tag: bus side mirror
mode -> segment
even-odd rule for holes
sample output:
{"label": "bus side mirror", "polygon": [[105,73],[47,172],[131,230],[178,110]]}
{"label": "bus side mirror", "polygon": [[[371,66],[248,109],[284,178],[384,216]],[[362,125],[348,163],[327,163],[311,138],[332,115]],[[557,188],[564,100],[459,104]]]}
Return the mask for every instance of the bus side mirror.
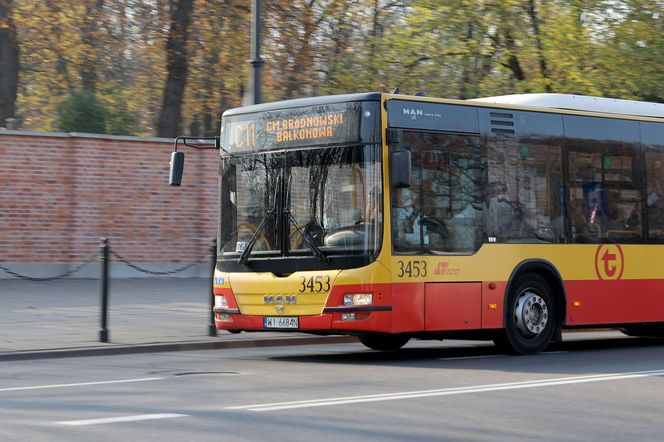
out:
{"label": "bus side mirror", "polygon": [[390,161],[390,184],[395,188],[401,188],[410,187],[411,183],[411,152],[404,149],[399,149],[391,152]]}
{"label": "bus side mirror", "polygon": [[171,155],[170,167],[169,176],[169,185],[174,186],[180,186],[182,178],[183,173],[184,161],[184,152],[173,151]]}

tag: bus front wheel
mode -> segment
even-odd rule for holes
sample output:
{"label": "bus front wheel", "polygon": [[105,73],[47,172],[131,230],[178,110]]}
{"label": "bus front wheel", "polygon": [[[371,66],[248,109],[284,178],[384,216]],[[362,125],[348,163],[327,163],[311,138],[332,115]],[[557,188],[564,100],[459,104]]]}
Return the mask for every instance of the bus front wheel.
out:
{"label": "bus front wheel", "polygon": [[509,293],[505,307],[506,311],[504,329],[500,331],[494,341],[498,346],[514,354],[535,354],[544,350],[550,343],[556,327],[557,313],[552,290],[544,278],[537,274],[530,273],[519,276]]}
{"label": "bus front wheel", "polygon": [[410,337],[405,335],[391,334],[369,334],[365,335],[359,335],[358,338],[362,344],[371,349],[382,351],[397,351],[407,343],[410,339]]}

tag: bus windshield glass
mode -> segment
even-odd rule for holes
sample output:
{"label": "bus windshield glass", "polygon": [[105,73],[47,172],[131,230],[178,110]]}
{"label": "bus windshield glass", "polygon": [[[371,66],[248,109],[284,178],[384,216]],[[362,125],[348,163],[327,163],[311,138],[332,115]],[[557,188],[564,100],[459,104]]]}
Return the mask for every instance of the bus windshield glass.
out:
{"label": "bus windshield glass", "polygon": [[222,161],[221,260],[231,259],[243,263],[262,258],[310,257],[324,261],[335,256],[354,254],[372,255],[380,246],[381,194],[381,180],[380,147],[376,145],[355,145],[357,146],[315,148],[227,157]]}

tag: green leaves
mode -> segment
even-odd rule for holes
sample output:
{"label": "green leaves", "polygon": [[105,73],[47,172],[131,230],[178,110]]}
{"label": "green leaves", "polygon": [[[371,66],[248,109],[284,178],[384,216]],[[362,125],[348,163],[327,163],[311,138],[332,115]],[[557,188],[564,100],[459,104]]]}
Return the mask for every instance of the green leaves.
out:
{"label": "green leaves", "polygon": [[62,103],[58,109],[58,114],[57,127],[60,131],[67,132],[100,133],[105,133],[106,121],[106,111],[93,93],[83,90],[78,91],[73,91]]}
{"label": "green leaves", "polygon": [[64,132],[103,133],[118,135],[136,135],[138,131],[138,116],[136,112],[129,109],[125,98],[121,95],[121,91],[116,91],[114,95],[103,97],[101,101],[94,93],[84,90],[75,90],[70,93],[58,107],[58,116],[56,124],[57,129]]}

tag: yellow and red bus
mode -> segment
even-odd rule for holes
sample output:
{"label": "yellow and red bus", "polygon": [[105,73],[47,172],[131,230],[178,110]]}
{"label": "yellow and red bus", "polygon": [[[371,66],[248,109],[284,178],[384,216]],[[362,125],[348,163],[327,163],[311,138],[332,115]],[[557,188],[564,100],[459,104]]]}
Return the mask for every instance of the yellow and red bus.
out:
{"label": "yellow and red bus", "polygon": [[633,335],[662,335],[664,327],[664,104],[557,94],[514,95],[472,100],[451,100],[393,94],[368,93],[292,100],[231,109],[223,113],[220,143],[220,199],[217,266],[214,277],[215,327],[231,331],[283,331],[354,335],[366,346],[380,350],[397,350],[411,339],[490,339],[510,352],[524,354],[540,352],[569,328],[612,327]]}

